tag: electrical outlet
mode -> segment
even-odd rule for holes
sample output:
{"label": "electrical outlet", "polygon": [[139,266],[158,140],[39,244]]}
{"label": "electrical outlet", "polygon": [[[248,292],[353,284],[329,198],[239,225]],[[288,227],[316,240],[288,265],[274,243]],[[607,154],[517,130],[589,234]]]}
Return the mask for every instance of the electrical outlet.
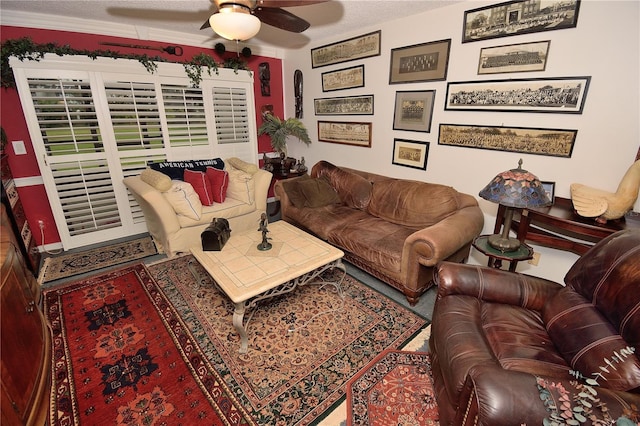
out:
{"label": "electrical outlet", "polygon": [[40,229],[44,229],[44,221],[42,220],[38,220],[38,225]]}
{"label": "electrical outlet", "polygon": [[528,263],[534,266],[538,266],[541,255],[539,252],[534,252],[533,255],[532,259],[528,260]]}

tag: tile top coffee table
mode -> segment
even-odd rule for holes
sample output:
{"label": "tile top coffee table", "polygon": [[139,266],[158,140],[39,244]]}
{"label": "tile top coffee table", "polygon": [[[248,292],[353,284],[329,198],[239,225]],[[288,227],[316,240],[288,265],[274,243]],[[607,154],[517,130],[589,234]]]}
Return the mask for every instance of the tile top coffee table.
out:
{"label": "tile top coffee table", "polygon": [[246,353],[248,349],[248,340],[244,320],[246,310],[256,306],[259,301],[293,291],[296,287],[318,281],[318,277],[326,270],[336,268],[343,271],[339,281],[328,283],[335,286],[337,291],[341,292],[341,283],[346,273],[342,260],[344,252],[284,221],[278,221],[268,225],[268,236],[273,248],[265,251],[258,250],[257,246],[262,242],[262,233],[256,229],[234,234],[233,229],[229,239],[221,251],[203,251],[201,247],[192,248],[191,253],[211,276],[219,287],[235,305],[233,324],[241,338],[240,353]]}

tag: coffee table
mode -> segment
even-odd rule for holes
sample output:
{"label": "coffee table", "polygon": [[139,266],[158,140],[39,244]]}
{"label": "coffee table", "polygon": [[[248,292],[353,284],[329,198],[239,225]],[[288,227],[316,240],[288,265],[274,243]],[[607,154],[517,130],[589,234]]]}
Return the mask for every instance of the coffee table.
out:
{"label": "coffee table", "polygon": [[[262,242],[262,233],[258,230],[250,230],[236,234],[232,231],[229,239],[221,251],[203,251],[201,247],[191,248],[191,253],[211,276],[222,291],[235,305],[233,324],[241,339],[239,353],[246,353],[248,349],[248,341],[244,317],[247,310],[256,306],[260,301],[291,292],[299,286],[314,283],[325,283],[333,285],[338,293],[342,294],[341,284],[346,272],[342,259],[344,252],[284,221],[278,221],[268,225],[268,236],[273,248],[265,251],[258,250],[257,246]],[[334,268],[340,269],[342,273],[338,281],[328,283],[320,279],[321,273]]]}

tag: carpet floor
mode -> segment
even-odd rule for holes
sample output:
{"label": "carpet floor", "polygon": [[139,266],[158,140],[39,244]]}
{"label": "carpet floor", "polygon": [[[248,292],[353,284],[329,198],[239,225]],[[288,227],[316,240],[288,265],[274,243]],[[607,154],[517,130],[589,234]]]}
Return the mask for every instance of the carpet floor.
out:
{"label": "carpet floor", "polygon": [[104,268],[110,267],[145,258],[157,254],[157,250],[153,241],[149,236],[112,244],[88,250],[51,256],[44,259],[39,273],[38,282],[42,284],[57,280],[74,276]]}
{"label": "carpet floor", "polygon": [[[249,353],[238,354],[239,340],[231,321],[234,306],[209,282],[195,278],[192,271],[200,267],[190,255],[145,266],[136,265],[45,291],[45,312],[52,325],[54,339],[52,424],[94,424],[101,419],[117,419],[127,424],[142,420],[147,424],[233,424],[304,425],[312,423],[344,399],[346,382],[386,348],[399,348],[429,322],[348,276],[344,282],[345,300],[340,299],[330,286],[304,286],[285,296],[273,299],[255,310],[249,325]],[[207,275],[197,270],[199,277]]]}

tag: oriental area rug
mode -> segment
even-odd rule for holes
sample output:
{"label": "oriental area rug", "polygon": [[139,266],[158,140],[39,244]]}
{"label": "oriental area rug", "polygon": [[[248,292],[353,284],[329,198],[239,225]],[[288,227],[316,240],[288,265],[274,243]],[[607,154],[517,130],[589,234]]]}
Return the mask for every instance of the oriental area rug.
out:
{"label": "oriental area rug", "polygon": [[239,338],[232,324],[234,306],[218,289],[192,256],[188,255],[146,266],[138,264],[45,291],[45,313],[52,327],[53,339],[51,425],[100,424],[104,423],[162,425],[308,425],[344,400],[347,381],[387,348],[398,348],[428,324],[426,320],[348,276],[343,281],[344,300],[338,296],[332,286],[308,285],[269,301],[248,313],[249,352],[239,355]]}
{"label": "oriental area rug", "polygon": [[45,258],[42,265],[38,278],[38,282],[42,284],[59,279],[73,276],[103,268],[113,266],[140,259],[157,254],[157,250],[153,241],[150,237],[147,236],[142,238],[109,245],[94,249],[73,253],[62,254]]}
{"label": "oriental area rug", "polygon": [[433,385],[430,360],[428,352],[415,352],[386,349],[347,383],[347,426],[400,425],[439,426],[437,405]]}

